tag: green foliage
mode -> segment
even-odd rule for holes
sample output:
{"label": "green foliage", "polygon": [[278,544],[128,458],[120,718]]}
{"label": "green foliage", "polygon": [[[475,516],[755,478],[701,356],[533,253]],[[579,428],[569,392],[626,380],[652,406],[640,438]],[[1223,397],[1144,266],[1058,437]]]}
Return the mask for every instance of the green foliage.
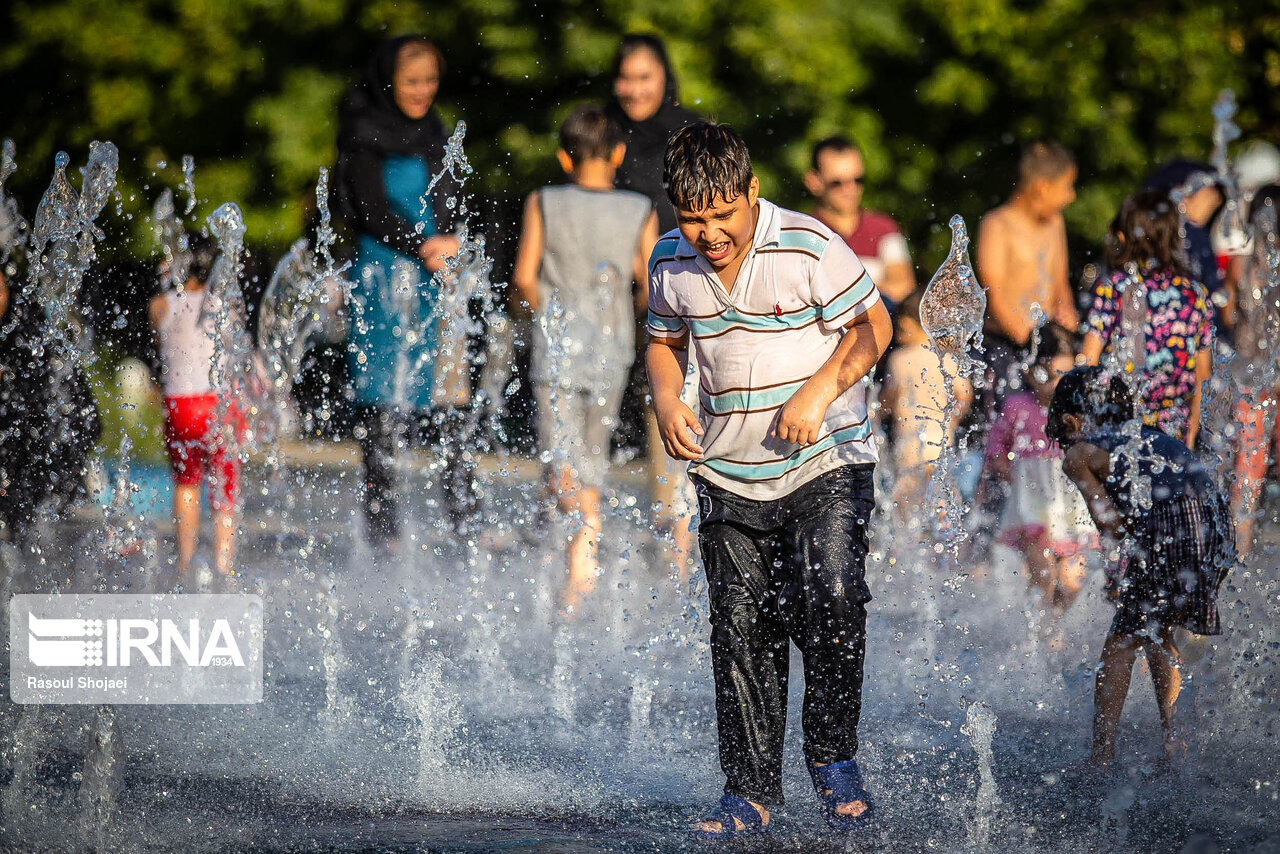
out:
{"label": "green foliage", "polygon": [[242,203],[251,241],[277,250],[301,230],[318,167],[333,162],[336,106],[345,87],[357,79],[375,42],[384,36],[419,29],[441,43],[450,65],[440,100],[447,118],[468,120],[468,151],[478,171],[474,190],[512,202],[558,174],[552,156],[556,124],[574,103],[609,96],[609,66],[619,34],[652,30],[667,37],[687,107],[735,125],[748,140],[767,195],[791,206],[807,204],[800,180],[811,142],[836,131],[852,134],[865,149],[870,175],[868,203],[895,215],[909,232],[923,274],[940,260],[948,216],[960,212],[972,221],[1008,193],[1019,144],[1037,135],[1057,138],[1076,151],[1081,166],[1080,201],[1067,212],[1074,245],[1096,244],[1115,205],[1159,160],[1173,155],[1208,156],[1212,98],[1222,86],[1237,90],[1246,135],[1277,139],[1280,129],[1280,14],[1273,2],[1246,0],[1231,4],[1094,0],[880,0],[783,3],[776,0],[546,0],[429,0],[218,0],[26,0],[1,11],[0,81],[6,102],[0,134],[16,138],[21,167],[13,182],[32,214],[57,149],[66,148],[81,163],[92,138],[112,138],[123,151],[122,201],[131,252],[150,252],[147,211],[161,184],[180,185],[180,155],[194,154],[201,218],[228,198]]}

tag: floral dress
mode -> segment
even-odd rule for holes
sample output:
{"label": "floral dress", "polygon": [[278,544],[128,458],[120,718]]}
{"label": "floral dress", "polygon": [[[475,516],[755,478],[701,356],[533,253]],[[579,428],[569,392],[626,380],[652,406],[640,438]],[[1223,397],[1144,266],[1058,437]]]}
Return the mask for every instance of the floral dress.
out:
{"label": "floral dress", "polygon": [[1204,290],[1198,283],[1173,271],[1148,264],[1136,276],[1124,271],[1115,271],[1098,281],[1088,319],[1089,327],[1102,338],[1104,348],[1111,346],[1115,329],[1120,326],[1123,307],[1122,295],[1129,282],[1140,280],[1145,285],[1148,308],[1145,329],[1144,421],[1173,437],[1183,441],[1189,424],[1191,403],[1194,395],[1198,359],[1210,357],[1213,333]]}

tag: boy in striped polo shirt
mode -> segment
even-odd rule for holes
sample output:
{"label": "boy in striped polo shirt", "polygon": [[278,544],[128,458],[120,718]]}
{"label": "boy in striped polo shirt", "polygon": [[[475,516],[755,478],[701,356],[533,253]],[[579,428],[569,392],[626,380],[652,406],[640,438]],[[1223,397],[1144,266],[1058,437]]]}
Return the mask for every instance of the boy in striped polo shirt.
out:
{"label": "boy in striped polo shirt", "polygon": [[[868,523],[873,507],[872,469],[877,457],[867,418],[863,380],[890,342],[892,322],[876,288],[846,243],[816,220],[761,200],[745,143],[728,127],[703,123],[680,130],[667,145],[664,180],[677,213],[678,228],[659,240],[650,259],[648,368],[659,431],[668,454],[689,462],[699,498],[699,540],[709,587],[721,765],[728,779],[720,810],[695,828],[717,837],[761,830],[768,824],[768,805],[782,803],[781,762],[786,710],[789,640],[802,651],[806,688],[803,722],[805,755],[829,825],[849,830],[868,823],[872,808],[856,765],[867,601],[871,598],[864,578]],[[695,414],[679,397],[690,338],[700,366],[699,412]]]}

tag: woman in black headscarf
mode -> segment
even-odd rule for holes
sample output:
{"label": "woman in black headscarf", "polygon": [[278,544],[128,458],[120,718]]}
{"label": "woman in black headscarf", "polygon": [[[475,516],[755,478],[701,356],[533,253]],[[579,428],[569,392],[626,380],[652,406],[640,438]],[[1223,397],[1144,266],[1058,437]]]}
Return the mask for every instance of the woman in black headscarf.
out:
{"label": "woman in black headscarf", "polygon": [[[631,34],[623,37],[614,60],[614,98],[605,109],[625,132],[626,155],[614,181],[619,188],[637,191],[650,198],[657,214],[660,234],[676,228],[675,213],[663,184],[663,163],[667,142],[674,132],[701,119],[677,104],[677,84],[662,40],[655,35]],[[667,456],[659,440],[653,416],[645,402],[648,392],[643,353],[647,336],[644,331],[644,310],[637,319],[637,356],[631,369],[621,407],[620,426],[615,440],[621,446],[638,450],[649,456],[655,499],[662,507],[657,524],[673,529],[676,551],[688,556],[691,537],[681,512],[676,509],[676,491],[684,479],[681,467],[674,464]]]}
{"label": "woman in black headscarf", "polygon": [[[394,542],[401,531],[395,484],[394,454],[398,436],[435,431],[457,419],[450,411],[432,415],[437,329],[433,311],[439,296],[435,275],[458,250],[456,205],[446,203],[459,195],[459,186],[444,169],[446,130],[433,105],[445,67],[440,50],[425,37],[415,35],[386,40],[378,47],[360,83],[345,99],[340,114],[335,188],[341,213],[358,235],[352,292],[348,358],[360,426],[357,430],[366,469],[365,510],[369,537],[374,543]],[[474,511],[474,495],[468,455],[450,448],[444,487],[454,523],[467,524]],[[426,204],[427,188],[437,180]]]}
{"label": "woman in black headscarf", "polygon": [[664,233],[676,227],[674,212],[662,183],[663,160],[668,140],[675,131],[701,120],[699,116],[678,105],[676,81],[662,39],[646,34],[630,34],[622,39],[614,61],[614,98],[605,109],[624,131],[626,146],[625,158],[616,176],[616,186],[645,194],[652,200],[658,215],[660,232]]}

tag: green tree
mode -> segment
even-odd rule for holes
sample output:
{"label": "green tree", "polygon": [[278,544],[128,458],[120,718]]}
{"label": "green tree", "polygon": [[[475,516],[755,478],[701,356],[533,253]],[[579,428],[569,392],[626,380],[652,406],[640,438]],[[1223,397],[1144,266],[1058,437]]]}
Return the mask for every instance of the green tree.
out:
{"label": "green tree", "polygon": [[65,147],[80,162],[92,138],[110,138],[120,146],[124,252],[149,252],[147,209],[162,185],[178,186],[181,155],[194,154],[201,217],[228,198],[243,204],[252,243],[276,250],[300,234],[317,169],[333,161],[337,103],[380,37],[408,31],[424,31],[443,45],[450,67],[440,99],[447,119],[466,118],[476,192],[497,197],[513,221],[522,194],[555,177],[554,130],[574,103],[608,97],[610,61],[619,35],[628,31],[654,31],[668,38],[686,106],[738,127],[749,143],[767,195],[791,206],[807,203],[799,180],[811,142],[836,130],[853,135],[866,151],[870,174],[868,202],[895,215],[908,230],[923,274],[941,259],[947,217],[960,212],[972,221],[1007,194],[1020,142],[1049,135],[1074,148],[1081,165],[1079,201],[1067,213],[1074,246],[1096,244],[1119,199],[1163,157],[1208,155],[1211,101],[1222,86],[1237,90],[1246,135],[1280,138],[1280,10],[1261,0],[1214,6],[1189,2],[1116,4],[1105,0],[869,0],[856,4],[824,0],[801,4],[756,0],[453,1],[412,4],[393,0],[142,0],[105,4],[90,0],[26,0],[0,13],[6,38],[0,54],[4,104],[0,133],[17,141],[21,169],[12,181],[32,212],[50,172],[54,150]]}

